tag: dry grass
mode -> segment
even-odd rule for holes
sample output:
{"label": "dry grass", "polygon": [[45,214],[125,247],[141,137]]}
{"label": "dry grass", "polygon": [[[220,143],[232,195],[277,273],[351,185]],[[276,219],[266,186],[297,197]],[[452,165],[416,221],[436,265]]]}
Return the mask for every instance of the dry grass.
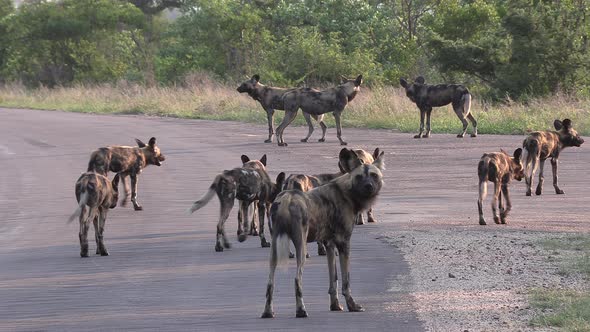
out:
{"label": "dry grass", "polygon": [[[45,109],[57,109],[66,111],[119,114],[139,114],[220,120],[232,120],[248,122],[265,123],[267,117],[259,105],[246,95],[237,94],[234,86],[224,85],[211,81],[193,83],[186,87],[157,87],[149,88],[124,82],[113,85],[106,84],[89,86],[81,85],[75,87],[50,89],[44,88],[29,90],[18,84],[11,84],[0,87],[0,106],[7,107]],[[585,135],[590,134],[590,100],[580,100],[564,96],[555,96],[537,99],[525,105],[520,103],[488,104],[478,100],[476,95],[472,108],[475,116],[479,123],[479,132],[485,134],[520,134],[533,130],[550,129],[554,119],[571,118],[579,132]],[[415,105],[408,100],[401,88],[385,87],[363,90],[344,112],[343,125],[349,127],[385,128],[405,132],[415,132],[419,125],[419,113]],[[449,106],[433,110],[432,123],[433,133],[458,133],[462,126]],[[333,126],[333,117],[326,116],[328,124]],[[302,117],[298,117],[295,124],[303,124]],[[282,112],[277,112],[277,117],[282,118]]]}

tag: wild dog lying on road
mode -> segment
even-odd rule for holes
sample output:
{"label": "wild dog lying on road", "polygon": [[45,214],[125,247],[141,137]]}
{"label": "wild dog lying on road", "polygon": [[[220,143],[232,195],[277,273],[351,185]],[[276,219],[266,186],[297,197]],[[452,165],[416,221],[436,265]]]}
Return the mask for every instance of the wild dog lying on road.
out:
{"label": "wild dog lying on road", "polygon": [[[295,88],[289,89],[285,88],[269,87],[259,83],[260,77],[257,73],[251,79],[244,82],[237,88],[237,91],[241,93],[248,93],[254,100],[258,101],[267,113],[268,126],[269,136],[265,143],[272,143],[274,132],[274,110],[284,110],[283,95],[288,92],[299,89],[300,88]],[[322,130],[322,139],[319,141],[324,141],[327,127],[323,120],[323,114],[319,115],[304,113],[303,114],[308,127],[308,138],[313,133],[314,129],[311,121],[311,117],[318,121]]]}
{"label": "wild dog lying on road", "polygon": [[199,200],[195,202],[189,210],[190,214],[203,207],[217,194],[220,204],[220,217],[217,227],[217,236],[215,250],[220,253],[224,248],[231,248],[230,244],[225,234],[224,225],[233,207],[235,197],[240,201],[240,210],[238,214],[238,239],[241,243],[246,240],[248,228],[248,209],[251,204],[258,201],[258,211],[260,232],[259,233],[262,248],[271,246],[265,238],[264,229],[264,214],[280,190],[286,175],[282,171],[277,177],[276,183],[272,182],[266,171],[266,154],[259,160],[251,160],[245,155],[241,155],[243,166],[226,171],[216,176],[207,193]]}
{"label": "wild dog lying on road", "polygon": [[[405,79],[400,78],[400,85],[405,88],[407,97],[419,107],[420,111],[420,132],[413,138],[430,137],[431,129],[431,112],[433,107],[438,107],[452,104],[453,110],[461,121],[463,125],[463,132],[456,137],[463,138],[467,130],[468,123],[466,119],[470,120],[474,129],[470,137],[477,137],[477,122],[470,112],[471,102],[471,95],[467,88],[463,85],[451,84],[427,85],[423,77],[419,75],[411,85]],[[424,129],[424,122],[425,114],[427,118],[426,125],[426,133],[422,136]]]}
{"label": "wild dog lying on road", "polygon": [[72,215],[68,218],[68,223],[78,216],[80,225],[79,238],[81,250],[80,253],[81,257],[88,257],[88,251],[89,247],[87,237],[90,220],[93,222],[95,230],[95,237],[97,245],[96,253],[105,256],[109,255],[105,245],[103,236],[108,209],[116,208],[118,197],[118,190],[119,176],[117,173],[111,183],[108,178],[100,174],[93,172],[86,172],[81,175],[77,181],[75,187],[75,192],[78,203],[78,207]]}
{"label": "wild dog lying on road", "polygon": [[[505,151],[489,153],[485,153],[482,157],[478,165],[479,189],[478,207],[479,215],[479,225],[487,225],[483,216],[483,209],[482,205],[487,192],[487,181],[494,182],[494,196],[492,202],[493,217],[496,224],[506,224],[506,218],[512,207],[508,190],[508,186],[512,178],[521,181],[524,175],[524,172],[521,158],[522,150],[523,149],[519,148],[514,151],[513,157],[510,157]],[[496,203],[500,211],[500,216],[498,217],[496,207]],[[503,204],[502,199],[505,200],[506,205]]]}
{"label": "wild dog lying on road", "polygon": [[539,131],[531,133],[523,142],[525,171],[525,177],[527,188],[526,195],[531,196],[533,182],[533,178],[538,166],[540,166],[539,181],[536,190],[536,195],[541,195],[542,193],[544,179],[543,172],[545,160],[551,158],[552,171],[553,175],[553,184],[556,194],[564,194],[564,191],[559,188],[558,183],[558,160],[560,152],[567,147],[579,147],[585,142],[573,128],[571,119],[564,119],[563,122],[559,120],[554,120],[554,126],[557,131]]}
{"label": "wild dog lying on road", "polygon": [[273,226],[269,277],[266,294],[266,303],[262,318],[274,318],[272,301],[274,285],[274,275],[278,261],[284,260],[288,254],[289,240],[295,244],[297,263],[297,274],[295,280],[296,308],[296,317],[308,317],[302,297],[302,276],[306,250],[306,242],[322,241],[327,250],[329,277],[330,310],[335,311],[343,310],[338,299],[335,248],[338,249],[341,266],[342,290],[349,311],[364,311],[363,307],[354,301],[350,291],[349,263],[350,241],[357,214],[370,207],[376,198],[382,186],[383,153],[380,154],[373,164],[363,164],[357,156],[346,149],[342,149],[341,154],[351,154],[347,157],[357,166],[348,173],[324,185],[307,192],[296,190],[287,190],[278,195],[271,208],[271,218]]}
{"label": "wild dog lying on road", "polygon": [[[342,133],[340,120],[341,114],[348,103],[353,100],[356,95],[360,90],[360,86],[362,82],[362,75],[359,75],[355,80],[344,78],[342,83],[336,87],[321,91],[309,88],[298,89],[285,93],[284,98],[285,117],[277,129],[276,135],[279,146],[287,146],[283,139],[283,133],[285,129],[295,118],[299,109],[313,116],[321,116],[326,113],[332,112],[335,119],[337,131],[337,136],[342,146],[347,144],[342,138]],[[302,141],[306,142],[312,134],[311,129],[308,134]],[[324,137],[318,141],[323,142]]]}
{"label": "wild dog lying on road", "polygon": [[131,200],[135,210],[142,210],[142,206],[137,202],[137,187],[138,181],[137,177],[147,165],[152,165],[161,166],[161,163],[166,159],[156,144],[156,137],[151,137],[147,146],[140,139],[135,139],[139,147],[123,146],[110,146],[100,148],[92,153],[90,159],[88,166],[88,172],[93,171],[102,174],[106,176],[109,171],[115,172],[120,176],[125,188],[125,195],[121,205],[125,206],[130,193],[129,185],[125,178],[129,175],[131,184]]}

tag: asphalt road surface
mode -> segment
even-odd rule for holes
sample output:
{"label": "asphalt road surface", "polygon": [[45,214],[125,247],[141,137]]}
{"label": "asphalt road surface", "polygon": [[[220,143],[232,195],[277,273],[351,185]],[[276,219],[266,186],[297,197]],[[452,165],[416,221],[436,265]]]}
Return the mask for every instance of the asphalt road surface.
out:
{"label": "asphalt road surface", "polygon": [[[317,256],[315,245],[310,245],[311,258],[306,263],[303,278],[303,295],[310,318],[296,320],[293,281],[295,273],[294,262],[285,270],[278,270],[275,286],[275,320],[259,319],[263,310],[268,272],[269,248],[260,248],[258,237],[239,244],[236,239],[237,207],[231,214],[225,227],[234,247],[222,253],[214,252],[216,224],[220,206],[215,198],[205,208],[188,217],[186,210],[203,195],[216,175],[222,170],[239,166],[241,153],[257,159],[266,153],[268,157],[268,170],[273,179],[279,172],[312,174],[337,171],[337,156],[340,148],[333,128],[329,128],[326,143],[317,143],[317,131],[308,143],[299,143],[307,128],[290,126],[285,132],[286,147],[262,143],[268,134],[265,126],[239,123],[127,116],[87,115],[61,112],[0,109],[0,321],[1,331],[160,330],[167,331],[296,330],[357,331],[361,330],[422,331],[408,287],[408,266],[398,250],[379,239],[382,233],[403,229],[427,230],[441,227],[462,232],[497,227],[507,229],[587,231],[590,193],[588,166],[590,159],[586,146],[565,150],[560,157],[560,185],[567,195],[555,195],[552,186],[550,164],[546,165],[545,194],[541,197],[525,197],[523,182],[511,186],[513,208],[508,225],[479,226],[477,215],[477,163],[482,154],[503,148],[511,152],[522,144],[523,136],[480,135],[476,138],[457,139],[453,134],[434,134],[430,139],[412,139],[413,134],[388,131],[344,128],[344,137],[351,147],[359,147],[371,151],[377,146],[386,152],[385,184],[374,210],[378,223],[354,228],[351,256],[351,288],[356,300],[367,308],[365,313],[329,312],[326,258]],[[136,212],[130,207],[110,210],[104,239],[111,256],[79,258],[78,223],[66,224],[66,219],[75,210],[74,182],[86,168],[90,152],[101,146],[122,144],[133,145],[136,137],[146,141],[153,136],[157,137],[158,144],[167,158],[162,167],[150,166],[139,177],[139,198],[145,211]],[[484,206],[487,220],[492,222],[489,196]],[[92,229],[89,235],[91,253],[95,248]],[[436,113],[432,127],[436,133]]]}
{"label": "asphalt road surface", "polygon": [[[126,116],[105,116],[46,111],[0,109],[0,297],[0,331],[66,331],[159,330],[163,331],[302,330],[357,330],[422,331],[403,285],[408,267],[398,251],[377,238],[384,227],[395,227],[390,221],[395,216],[382,213],[381,207],[396,203],[387,199],[375,211],[382,223],[357,228],[352,240],[351,281],[352,294],[366,309],[365,313],[329,312],[326,258],[317,256],[315,245],[310,245],[311,257],[306,264],[303,280],[304,298],[310,318],[296,320],[293,282],[295,262],[277,273],[275,288],[275,320],[259,319],[263,310],[268,272],[269,248],[260,248],[258,237],[239,244],[236,239],[237,211],[235,207],[226,225],[234,248],[221,253],[214,252],[215,229],[219,211],[217,199],[190,217],[185,213],[193,201],[201,197],[219,171],[239,166],[241,153],[256,159],[267,153],[269,174],[274,178],[280,171],[310,173],[337,171],[337,156],[340,148],[331,127],[327,143],[298,143],[306,128],[288,128],[286,137],[292,144],[286,148],[264,143],[265,126],[237,123]],[[105,239],[110,257],[93,256],[95,245],[92,226],[89,235],[91,258],[79,258],[78,223],[66,224],[66,220],[76,207],[74,183],[86,168],[90,152],[99,147],[109,145],[134,145],[134,137],[147,141],[154,135],[167,159],[162,167],[150,166],[140,175],[139,200],[145,210],[136,213],[131,207],[111,209],[106,224]],[[350,142],[385,148],[392,144],[391,137],[382,137],[383,131],[344,129]],[[390,181],[387,198],[395,194],[395,181]]]}

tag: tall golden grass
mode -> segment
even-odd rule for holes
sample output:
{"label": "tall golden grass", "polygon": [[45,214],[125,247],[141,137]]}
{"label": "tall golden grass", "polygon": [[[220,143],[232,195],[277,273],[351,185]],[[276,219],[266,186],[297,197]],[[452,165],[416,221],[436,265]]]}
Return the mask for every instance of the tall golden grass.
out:
{"label": "tall golden grass", "polygon": [[[220,120],[233,120],[247,122],[266,123],[266,115],[260,106],[246,94],[239,94],[236,90],[236,86],[225,85],[209,80],[200,80],[184,86],[162,87],[150,87],[124,82],[115,84],[83,85],[68,87],[28,89],[19,84],[6,84],[0,88],[0,107],[44,109],[94,113],[121,114],[144,114],[149,115]],[[472,110],[479,124],[479,132],[483,134],[522,134],[529,131],[551,129],[554,119],[570,118],[579,132],[584,135],[590,134],[590,99],[579,99],[564,95],[553,96],[534,99],[525,104],[513,102],[491,104],[483,101],[474,96]],[[364,88],[343,112],[343,125],[349,127],[384,128],[404,132],[415,132],[419,126],[419,110],[405,95],[403,89],[395,87],[382,87],[370,89]],[[432,128],[434,133],[458,133],[462,127],[451,106],[435,109],[432,114]],[[329,114],[326,118],[328,125],[333,126],[333,119]],[[303,124],[302,116],[294,124]],[[282,117],[282,112],[276,112],[278,118]]]}

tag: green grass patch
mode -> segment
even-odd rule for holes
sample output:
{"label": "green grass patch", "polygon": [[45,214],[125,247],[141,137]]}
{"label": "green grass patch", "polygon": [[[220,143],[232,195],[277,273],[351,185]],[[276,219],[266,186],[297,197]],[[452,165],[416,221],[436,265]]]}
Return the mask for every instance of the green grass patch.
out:
{"label": "green grass patch", "polygon": [[[42,88],[31,90],[15,84],[0,87],[0,107],[43,109],[90,113],[117,114],[139,114],[197,119],[228,120],[262,124],[266,124],[266,114],[259,104],[246,95],[237,93],[234,86],[209,83],[205,86],[177,87],[145,87],[124,83],[113,85],[78,86],[52,89]],[[516,103],[491,105],[478,100],[476,95],[471,108],[479,124],[478,129],[481,134],[524,134],[530,131],[551,129],[554,119],[572,118],[575,128],[583,135],[590,135],[590,99],[576,99],[565,96],[556,96],[536,99],[524,104]],[[419,110],[405,95],[403,89],[394,87],[383,88],[363,89],[344,111],[342,118],[343,126],[386,129],[412,133],[419,129]],[[434,108],[432,115],[432,129],[434,133],[449,133],[456,134],[461,131],[462,125],[450,106]],[[326,114],[325,120],[329,127],[334,127],[334,120],[330,114]],[[278,110],[275,114],[275,126],[279,123],[284,113]],[[300,116],[294,121],[294,125],[305,125],[304,118]]]}
{"label": "green grass patch", "polygon": [[[531,292],[531,305],[543,312],[531,321],[531,325],[542,327],[557,327],[565,331],[590,331],[590,292],[575,291],[567,290],[536,289]],[[560,262],[562,266],[560,271],[560,275],[580,274],[585,278],[590,278],[590,237],[586,235],[577,235],[561,238],[546,239],[539,242],[541,246],[552,253],[552,259]],[[560,257],[570,257],[564,259]]]}

